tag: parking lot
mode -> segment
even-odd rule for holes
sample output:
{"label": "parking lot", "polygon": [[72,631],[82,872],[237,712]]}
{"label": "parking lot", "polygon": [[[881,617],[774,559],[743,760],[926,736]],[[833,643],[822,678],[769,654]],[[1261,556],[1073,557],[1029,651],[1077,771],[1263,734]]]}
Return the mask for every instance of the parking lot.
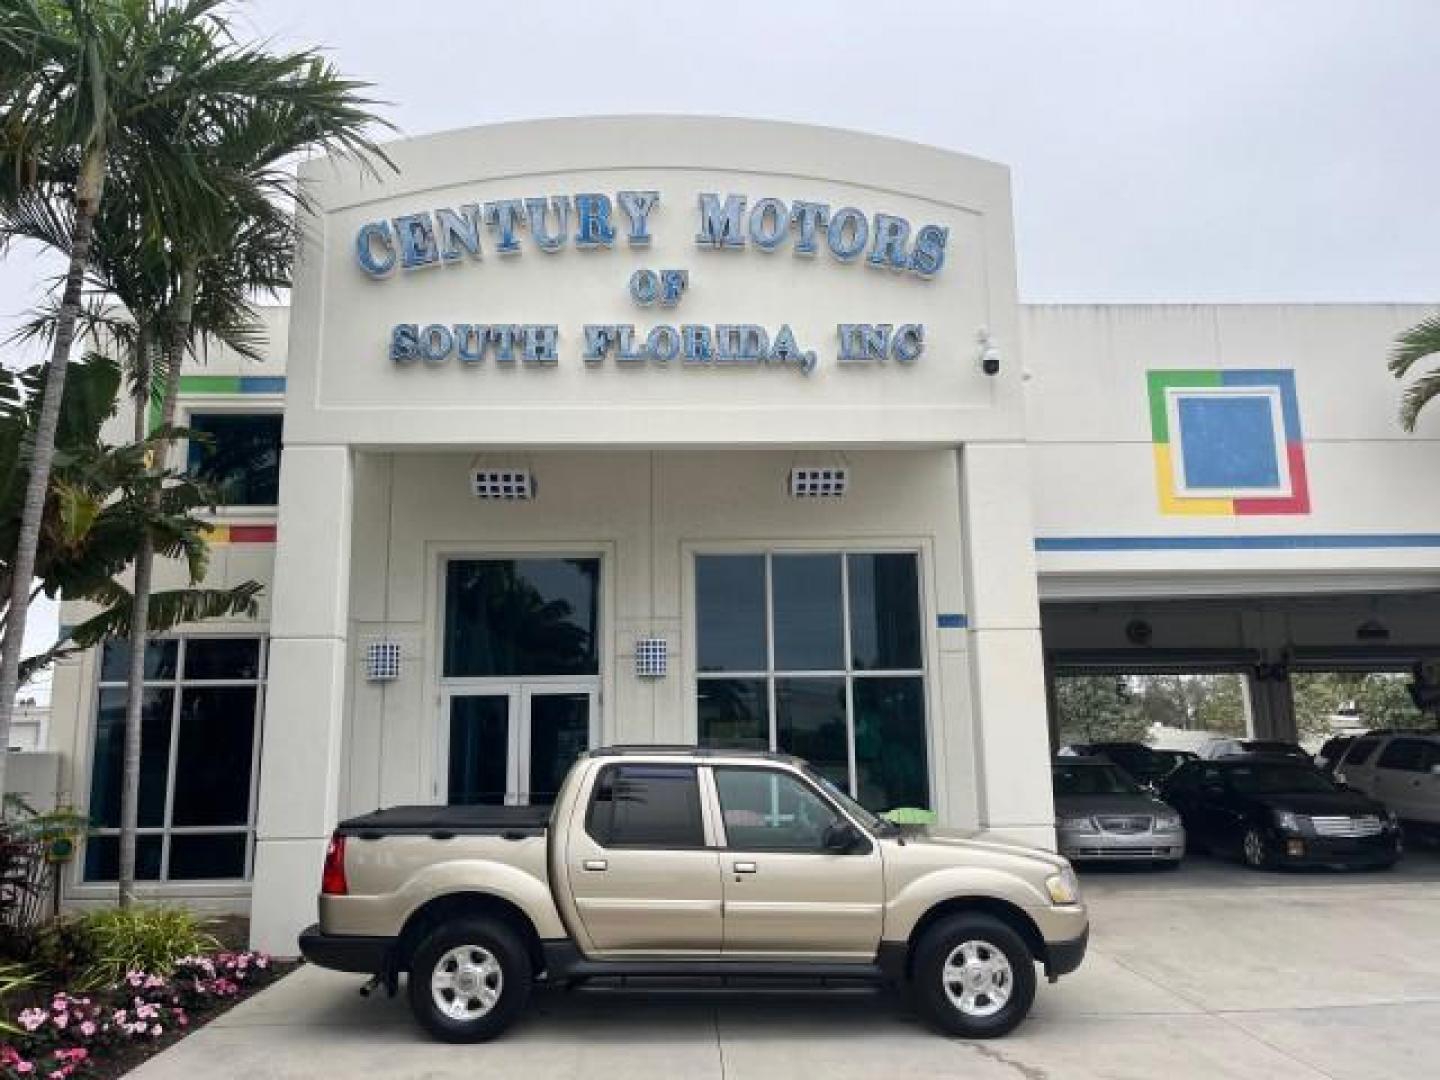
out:
{"label": "parking lot", "polygon": [[1258,873],[1198,858],[1174,872],[1091,871],[1083,875],[1095,923],[1090,954],[1080,971],[1055,986],[1041,986],[1032,1017],[1011,1037],[982,1044],[934,1037],[894,996],[870,990],[672,990],[656,993],[619,989],[537,992],[526,1019],[501,1041],[485,1046],[444,1046],[426,1040],[411,1023],[403,1000],[360,999],[358,978],[305,967],[138,1070],[141,1080],[317,1076],[432,1077],[514,1076],[534,1080],[577,1077],[811,1078],[961,1076],[975,1080],[1163,1080],[1242,1078],[1277,1080],[1409,1080],[1431,1074],[1440,1055],[1440,936],[1435,927],[1440,888],[1440,854],[1424,850],[1388,873]]}

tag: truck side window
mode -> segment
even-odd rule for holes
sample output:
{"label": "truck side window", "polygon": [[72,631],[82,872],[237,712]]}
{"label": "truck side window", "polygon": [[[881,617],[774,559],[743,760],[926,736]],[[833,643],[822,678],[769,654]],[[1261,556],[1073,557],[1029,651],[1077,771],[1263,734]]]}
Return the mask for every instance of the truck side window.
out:
{"label": "truck side window", "polygon": [[586,821],[586,832],[601,846],[619,848],[701,848],[705,846],[697,777],[695,766],[659,764],[617,764],[607,766],[596,780]]}
{"label": "truck side window", "polygon": [[791,775],[773,770],[717,767],[714,773],[729,849],[737,850],[822,851],[826,831],[837,819],[835,811],[810,788]]}

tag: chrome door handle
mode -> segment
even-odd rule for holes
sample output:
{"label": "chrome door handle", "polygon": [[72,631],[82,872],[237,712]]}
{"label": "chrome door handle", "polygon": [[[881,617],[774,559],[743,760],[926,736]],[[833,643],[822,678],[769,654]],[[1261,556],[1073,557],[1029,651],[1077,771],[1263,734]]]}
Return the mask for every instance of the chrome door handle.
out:
{"label": "chrome door handle", "polygon": [[757,872],[757,866],[755,862],[749,861],[734,862],[733,869],[735,873],[745,873],[752,874]]}
{"label": "chrome door handle", "polygon": [[608,861],[601,859],[588,859],[583,861],[583,869],[587,871],[598,872],[608,870]]}

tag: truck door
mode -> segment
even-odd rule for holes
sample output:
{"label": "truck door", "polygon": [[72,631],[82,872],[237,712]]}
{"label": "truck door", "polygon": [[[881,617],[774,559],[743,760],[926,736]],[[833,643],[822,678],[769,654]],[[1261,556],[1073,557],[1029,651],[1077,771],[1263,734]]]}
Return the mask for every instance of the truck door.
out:
{"label": "truck door", "polygon": [[683,764],[623,762],[604,766],[594,781],[583,819],[569,822],[566,867],[576,911],[595,954],[612,957],[641,955],[718,956],[722,945],[720,854],[706,843],[696,766]]}
{"label": "truck door", "polygon": [[844,820],[832,804],[797,775],[773,768],[716,766],[712,771],[726,844],[721,854],[724,903],[724,952],[727,958],[758,954],[774,958],[818,958],[863,961],[875,957],[882,928],[884,891],[882,857],[877,844],[869,838],[846,854],[825,850],[824,839],[831,826]]}

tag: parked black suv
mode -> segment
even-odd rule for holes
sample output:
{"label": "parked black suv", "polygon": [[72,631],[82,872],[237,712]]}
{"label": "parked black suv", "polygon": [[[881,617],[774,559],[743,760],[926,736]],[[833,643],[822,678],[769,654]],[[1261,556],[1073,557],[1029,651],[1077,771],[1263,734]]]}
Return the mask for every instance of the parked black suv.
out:
{"label": "parked black suv", "polygon": [[1390,868],[1401,856],[1400,830],[1395,816],[1381,803],[1358,792],[1342,788],[1312,765],[1287,756],[1249,756],[1197,761],[1183,765],[1161,785],[1161,797],[1180,813],[1190,845],[1221,855],[1237,857],[1256,869],[1311,865]]}

